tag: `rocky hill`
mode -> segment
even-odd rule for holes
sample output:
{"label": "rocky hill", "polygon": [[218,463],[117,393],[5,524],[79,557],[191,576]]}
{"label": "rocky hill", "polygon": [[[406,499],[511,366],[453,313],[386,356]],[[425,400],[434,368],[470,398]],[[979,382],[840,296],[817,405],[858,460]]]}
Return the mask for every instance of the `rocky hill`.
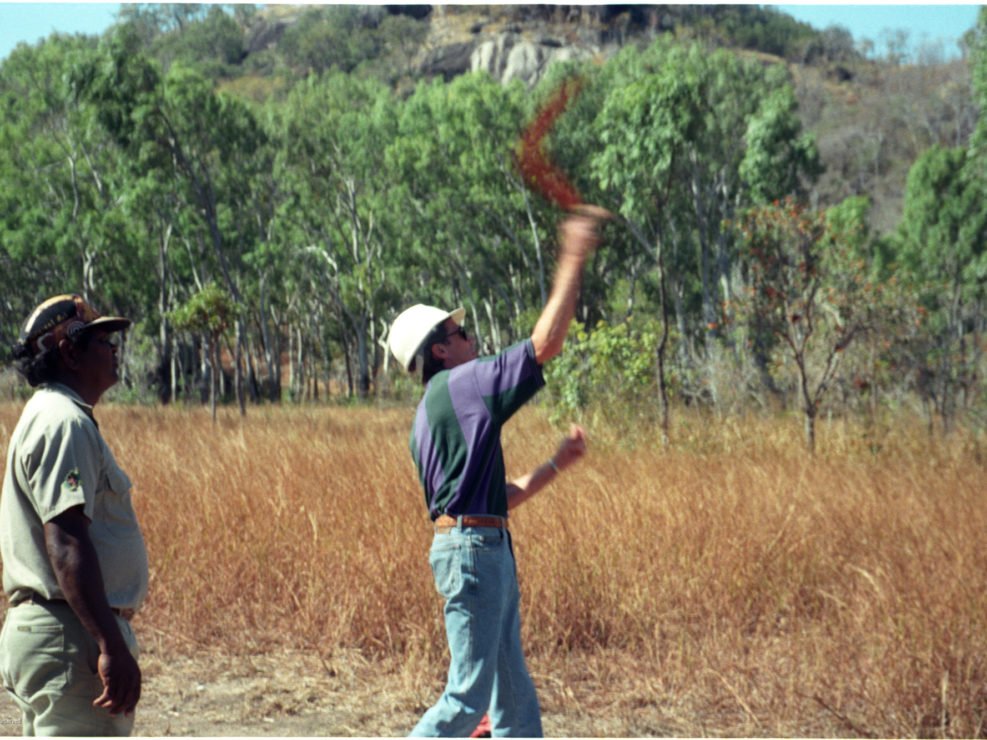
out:
{"label": "rocky hill", "polygon": [[308,45],[330,56],[323,62],[298,53],[300,31],[312,36],[321,18],[312,6],[267,6],[257,12],[245,36],[246,68],[252,57],[276,53],[300,74],[334,66],[349,72],[361,59],[329,55],[335,48],[353,44],[360,33],[376,34],[377,45],[363,43],[358,54],[377,55],[378,71],[404,90],[423,78],[450,78],[481,69],[505,83],[515,79],[533,87],[554,62],[577,59],[606,60],[627,43],[647,44],[662,34],[735,49],[773,64],[786,64],[797,93],[804,127],[815,134],[826,171],[811,196],[817,205],[826,206],[851,195],[867,194],[873,200],[872,223],[878,231],[887,231],[897,224],[908,169],[920,152],[932,145],[960,146],[966,143],[976,121],[976,112],[970,92],[970,71],[965,61],[904,64],[900,59],[870,60],[858,53],[856,41],[843,29],[816,30],[773,9],[750,5],[475,5],[351,6],[346,37],[325,36]]}
{"label": "rocky hill", "polygon": [[[412,17],[428,29],[410,57],[408,72],[417,78],[439,76],[447,79],[471,71],[484,70],[504,83],[517,79],[534,86],[553,62],[587,58],[606,59],[626,43],[646,43],[664,32],[684,36],[703,35],[719,43],[776,54],[788,52],[800,54],[820,35],[812,29],[779,12],[751,6],[575,5],[417,5],[409,6],[387,5],[366,11],[364,23],[381,24],[382,15]],[[247,54],[275,47],[285,32],[299,22],[311,6],[268,6],[257,15],[247,41]]]}

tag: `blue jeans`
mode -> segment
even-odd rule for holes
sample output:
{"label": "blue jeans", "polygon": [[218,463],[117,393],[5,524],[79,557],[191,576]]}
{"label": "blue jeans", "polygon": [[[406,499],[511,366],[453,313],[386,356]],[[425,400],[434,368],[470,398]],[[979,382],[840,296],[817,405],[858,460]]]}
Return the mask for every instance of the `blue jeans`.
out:
{"label": "blue jeans", "polygon": [[485,713],[489,713],[494,736],[513,737],[539,737],[543,735],[538,700],[525,664],[520,638],[519,594],[510,535],[506,529],[490,528],[457,528],[435,534],[430,552],[430,562],[437,590],[445,600],[444,614],[450,657],[447,685],[437,703],[428,710],[410,734],[421,737],[468,737]]}

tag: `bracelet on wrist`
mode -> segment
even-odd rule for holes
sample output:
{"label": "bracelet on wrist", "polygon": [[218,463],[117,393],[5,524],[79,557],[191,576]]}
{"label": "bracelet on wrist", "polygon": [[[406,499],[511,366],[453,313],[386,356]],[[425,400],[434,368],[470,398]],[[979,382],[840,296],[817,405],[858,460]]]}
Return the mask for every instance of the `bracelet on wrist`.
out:
{"label": "bracelet on wrist", "polygon": [[558,475],[561,471],[556,462],[555,461],[554,457],[548,460],[548,464],[553,470]]}

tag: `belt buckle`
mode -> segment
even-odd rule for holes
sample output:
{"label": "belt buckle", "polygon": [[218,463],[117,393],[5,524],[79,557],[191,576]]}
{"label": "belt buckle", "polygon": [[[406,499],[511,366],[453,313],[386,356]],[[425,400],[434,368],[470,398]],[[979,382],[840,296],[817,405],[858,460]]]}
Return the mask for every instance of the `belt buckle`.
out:
{"label": "belt buckle", "polygon": [[434,532],[444,534],[458,527],[458,520],[455,518],[447,514],[442,514],[435,519],[433,523]]}

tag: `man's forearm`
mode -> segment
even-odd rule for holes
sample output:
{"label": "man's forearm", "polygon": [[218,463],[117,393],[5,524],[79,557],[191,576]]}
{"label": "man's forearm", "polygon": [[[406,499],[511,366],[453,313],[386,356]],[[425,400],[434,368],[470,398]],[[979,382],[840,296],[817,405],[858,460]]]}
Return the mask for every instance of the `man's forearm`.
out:
{"label": "man's forearm", "polygon": [[535,326],[531,336],[537,363],[543,364],[561,352],[569,326],[573,318],[582,280],[582,273],[585,262],[596,247],[598,240],[597,230],[601,220],[611,217],[607,211],[593,206],[582,206],[579,211],[569,215],[560,225],[560,249],[557,268],[549,298]]}
{"label": "man's forearm", "polygon": [[128,649],[106,597],[97,554],[87,533],[77,522],[49,522],[45,527],[46,545],[56,578],[66,600],[85,628],[97,640],[101,652],[115,652],[122,649]]}
{"label": "man's forearm", "polygon": [[575,313],[575,309],[582,281],[582,273],[585,257],[563,252],[560,256],[556,273],[549,298],[532,332],[532,339],[535,349],[536,361],[541,365],[561,352],[570,325]]}
{"label": "man's forearm", "polygon": [[535,468],[532,472],[513,481],[509,481],[507,485],[507,497],[508,509],[514,509],[532,497],[550,483],[558,474],[557,470],[551,463],[547,462]]}

